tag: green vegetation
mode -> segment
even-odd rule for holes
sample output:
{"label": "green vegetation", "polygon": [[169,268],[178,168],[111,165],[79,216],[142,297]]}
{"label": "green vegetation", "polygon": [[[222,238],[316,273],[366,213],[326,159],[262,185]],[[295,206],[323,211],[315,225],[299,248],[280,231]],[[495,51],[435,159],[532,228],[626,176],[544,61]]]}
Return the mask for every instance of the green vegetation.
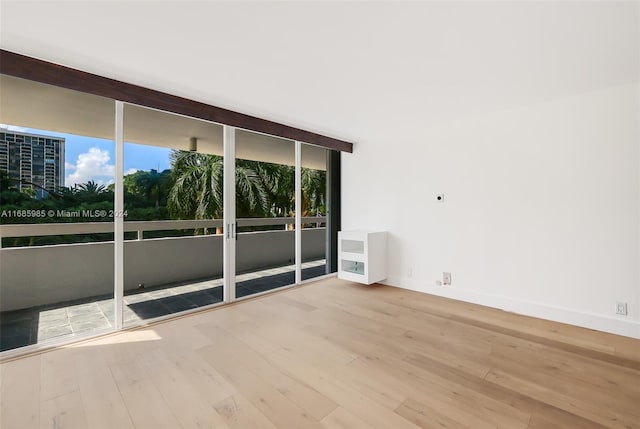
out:
{"label": "green vegetation", "polygon": [[[135,172],[124,177],[124,197],[126,216],[125,221],[143,221],[177,219],[222,219],[223,195],[223,158],[219,156],[175,150],[171,154],[171,168],[160,172],[155,170]],[[43,198],[36,198],[37,193],[31,188],[19,190],[19,182],[0,171],[0,224],[83,222],[111,222],[113,217],[72,217],[58,216],[59,211],[78,213],[106,211],[112,211],[114,207],[114,185],[102,185],[92,181],[70,187],[65,187],[49,193]],[[246,160],[236,160],[236,204],[238,217],[292,217],[294,213],[294,167]],[[325,172],[302,168],[302,216],[308,216],[326,213]],[[4,238],[2,243],[5,247],[112,240],[114,234],[88,234],[84,235]],[[149,237],[160,236],[194,234],[192,230],[149,233]],[[54,216],[47,215],[54,212]]]}
{"label": "green vegetation", "polygon": [[[202,219],[221,218],[223,205],[223,160],[221,156],[182,151],[173,151],[171,155],[172,167],[171,173],[173,181],[168,198],[168,208],[173,219]],[[295,167],[247,160],[236,160],[235,170],[237,215],[242,218],[261,217],[284,217],[293,216],[294,200]],[[325,203],[326,172],[302,168],[302,200],[303,216],[326,212]]]}

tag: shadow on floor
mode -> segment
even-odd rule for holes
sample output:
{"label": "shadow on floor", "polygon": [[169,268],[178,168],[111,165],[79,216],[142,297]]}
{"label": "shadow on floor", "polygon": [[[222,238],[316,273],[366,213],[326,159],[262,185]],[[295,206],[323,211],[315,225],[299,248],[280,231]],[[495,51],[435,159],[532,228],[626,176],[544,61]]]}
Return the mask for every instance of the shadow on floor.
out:
{"label": "shadow on floor", "polygon": [[[164,316],[183,311],[217,303],[223,301],[223,290],[221,285],[212,288],[170,296],[161,297],[127,305],[141,319],[149,319]],[[236,285],[236,297],[240,298],[290,285],[295,282],[295,272],[287,272],[239,282]],[[302,270],[302,279],[304,280],[325,275],[325,265]]]}

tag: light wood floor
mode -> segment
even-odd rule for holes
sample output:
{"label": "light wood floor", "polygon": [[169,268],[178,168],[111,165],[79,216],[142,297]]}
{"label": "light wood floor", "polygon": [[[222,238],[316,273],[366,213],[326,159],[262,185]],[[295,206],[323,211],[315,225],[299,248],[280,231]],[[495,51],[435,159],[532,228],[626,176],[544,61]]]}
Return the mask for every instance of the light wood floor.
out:
{"label": "light wood floor", "polygon": [[331,279],[238,304],[8,362],[1,364],[1,428],[259,428],[547,428],[640,428],[640,341],[511,314],[492,309],[383,286],[362,286]]}

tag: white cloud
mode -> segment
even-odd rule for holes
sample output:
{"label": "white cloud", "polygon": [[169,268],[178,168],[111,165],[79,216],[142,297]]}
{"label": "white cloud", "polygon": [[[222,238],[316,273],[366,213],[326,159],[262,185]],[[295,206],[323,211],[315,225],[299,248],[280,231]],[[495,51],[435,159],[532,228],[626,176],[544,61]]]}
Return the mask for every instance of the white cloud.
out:
{"label": "white cloud", "polygon": [[0,124],[0,128],[5,129],[9,131],[21,132],[25,132],[28,130],[25,128],[21,127],[12,125],[4,124]]}
{"label": "white cloud", "polygon": [[102,150],[97,147],[91,147],[88,152],[79,154],[75,164],[65,163],[66,170],[74,171],[65,178],[65,185],[70,188],[76,184],[85,183],[92,180],[100,184],[105,184],[113,183],[115,172],[115,165],[109,163],[110,159],[108,150]]}
{"label": "white cloud", "polygon": [[140,170],[136,168],[131,168],[125,172],[124,175],[125,176],[129,175],[130,174],[136,173],[136,172]]}

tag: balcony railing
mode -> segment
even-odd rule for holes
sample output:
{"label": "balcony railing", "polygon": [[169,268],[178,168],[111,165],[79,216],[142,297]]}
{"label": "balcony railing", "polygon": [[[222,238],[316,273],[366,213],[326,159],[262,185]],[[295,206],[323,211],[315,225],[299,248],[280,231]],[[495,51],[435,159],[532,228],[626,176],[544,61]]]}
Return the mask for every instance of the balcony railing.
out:
{"label": "balcony railing", "polygon": [[[114,241],[2,248],[0,262],[0,312],[53,304],[113,293],[114,277]],[[167,221],[124,221],[124,233],[136,232],[137,239],[124,241],[124,291],[136,289],[142,285],[152,287],[181,282],[222,277],[223,267],[223,235],[215,234],[157,238],[144,238],[144,232],[178,230],[223,228],[223,220],[171,220]],[[238,234],[236,269],[238,273],[291,264],[295,259],[295,233],[286,226],[294,223],[294,218],[273,218],[237,219],[238,227],[283,226],[280,230],[242,232]],[[107,233],[114,233],[113,222],[80,222],[48,224],[13,224],[0,226],[0,238]],[[315,226],[302,229],[302,261],[325,259],[326,230],[321,226],[327,219],[319,217],[302,217],[302,224]]]}
{"label": "balcony railing", "polygon": [[[0,238],[11,237],[21,237],[88,234],[107,233],[114,233],[114,222],[78,222],[76,223],[50,223],[28,224],[8,224],[0,225]],[[124,232],[137,232],[137,239],[142,240],[144,231],[159,231],[212,228],[223,228],[224,224],[222,219],[213,219],[209,220],[173,220],[151,221],[124,221]],[[236,220],[238,228],[254,226],[270,226],[281,225],[286,226],[296,223],[293,217],[276,217],[272,218],[241,218]],[[318,225],[326,223],[326,217],[322,216],[301,217],[301,224],[314,224]]]}

